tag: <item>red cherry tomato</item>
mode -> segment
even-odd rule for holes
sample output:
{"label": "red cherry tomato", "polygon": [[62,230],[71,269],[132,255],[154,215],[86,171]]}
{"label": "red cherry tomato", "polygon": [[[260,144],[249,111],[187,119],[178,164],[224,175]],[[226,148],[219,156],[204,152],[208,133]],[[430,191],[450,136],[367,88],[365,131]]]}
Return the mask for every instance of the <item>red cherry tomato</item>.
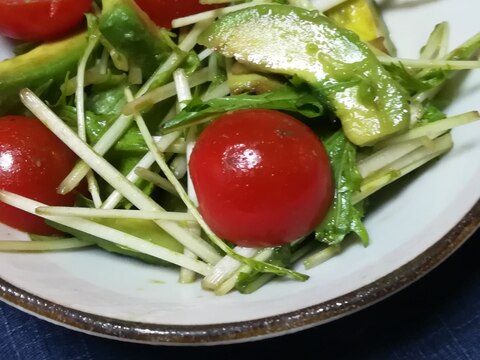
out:
{"label": "red cherry tomato", "polygon": [[6,1],[0,1],[0,34],[9,37],[20,40],[33,41],[39,41],[48,40],[66,35],[70,31],[74,29],[84,21],[84,14],[91,8],[92,0],[35,0],[31,1],[23,0],[8,0]]}
{"label": "red cherry tomato", "polygon": [[177,18],[191,15],[219,7],[215,5],[203,5],[199,3],[199,0],[135,0],[139,6],[158,26],[170,29],[172,20]]}
{"label": "red cherry tomato", "polygon": [[[0,119],[0,188],[50,205],[73,206],[76,194],[60,195],[55,191],[57,187],[70,171],[77,160],[76,155],[68,148],[47,128],[37,119],[20,116],[5,116]],[[19,230],[36,234],[46,235],[57,234],[55,230],[45,224],[42,218],[27,213],[0,202],[0,222],[4,223]]]}
{"label": "red cherry tomato", "polygon": [[199,203],[199,209],[206,222],[217,235],[240,246],[253,247],[275,246],[290,242],[308,234],[317,226],[327,213],[333,197],[332,176],[328,157],[322,143],[309,127],[296,119],[278,111],[277,110],[242,110],[226,114],[217,119],[201,133],[192,152],[189,164],[189,170]]}

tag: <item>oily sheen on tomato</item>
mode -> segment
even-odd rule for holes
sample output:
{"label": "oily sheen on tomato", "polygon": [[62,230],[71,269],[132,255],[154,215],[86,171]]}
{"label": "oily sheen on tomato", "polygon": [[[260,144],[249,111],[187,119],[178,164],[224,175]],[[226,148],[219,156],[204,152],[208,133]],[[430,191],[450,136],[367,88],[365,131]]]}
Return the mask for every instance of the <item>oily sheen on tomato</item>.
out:
{"label": "oily sheen on tomato", "polygon": [[191,15],[205,11],[217,8],[217,5],[204,5],[200,4],[199,0],[135,0],[139,6],[158,26],[170,29],[172,20],[177,18]]}
{"label": "oily sheen on tomato", "polygon": [[329,209],[333,197],[332,176],[328,156],[319,138],[309,127],[296,119],[279,111],[257,109],[253,110],[241,110],[225,114],[208,126],[200,135],[190,157],[189,168],[190,174],[199,203],[199,210],[207,224],[220,237],[241,246],[252,247],[276,246],[290,242],[308,234],[320,223]]}
{"label": "oily sheen on tomato", "polygon": [[6,1],[0,1],[0,34],[15,39],[29,41],[38,41],[49,40],[63,36],[74,29],[81,24],[84,19],[84,14],[91,9],[92,0],[34,0],[30,1],[22,0],[8,0]]}
{"label": "oily sheen on tomato", "polygon": [[[68,148],[47,128],[38,119],[19,116],[5,116],[0,119],[0,188],[50,205],[72,206],[75,200],[75,194],[59,195],[56,190],[61,181],[66,177],[74,165],[77,159],[76,155]],[[46,225],[43,219],[0,202],[0,222],[25,232],[44,235],[50,235],[58,232]]]}

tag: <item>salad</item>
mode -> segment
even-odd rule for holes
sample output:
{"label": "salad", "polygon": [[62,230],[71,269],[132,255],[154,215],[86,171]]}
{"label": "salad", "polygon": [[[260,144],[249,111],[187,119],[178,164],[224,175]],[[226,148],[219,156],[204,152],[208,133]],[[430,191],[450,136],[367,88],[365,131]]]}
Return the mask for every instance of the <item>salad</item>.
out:
{"label": "salad", "polygon": [[[234,290],[249,294],[279,276],[299,281],[308,281],[308,270],[338,254],[354,240],[369,246],[368,231],[363,224],[371,195],[449,151],[454,146],[450,129],[479,119],[478,111],[452,115],[443,113],[439,93],[446,81],[458,71],[479,68],[480,62],[475,58],[480,46],[480,33],[453,50],[448,47],[448,23],[440,23],[431,33],[417,59],[395,58],[395,48],[373,0],[330,1],[201,1],[180,1],[176,7],[165,1],[104,0],[100,2],[76,1],[67,19],[59,6],[61,21],[30,29],[15,25],[13,15],[0,20],[0,31],[20,41],[15,48],[19,55],[0,63],[1,94],[0,144],[0,221],[30,234],[31,242],[0,241],[2,251],[50,251],[92,246],[157,265],[179,268],[179,282],[200,282],[202,287],[221,295]],[[32,11],[31,5],[5,4],[2,13]],[[48,9],[48,1],[39,1],[34,5]],[[72,1],[59,1],[66,9]]]}

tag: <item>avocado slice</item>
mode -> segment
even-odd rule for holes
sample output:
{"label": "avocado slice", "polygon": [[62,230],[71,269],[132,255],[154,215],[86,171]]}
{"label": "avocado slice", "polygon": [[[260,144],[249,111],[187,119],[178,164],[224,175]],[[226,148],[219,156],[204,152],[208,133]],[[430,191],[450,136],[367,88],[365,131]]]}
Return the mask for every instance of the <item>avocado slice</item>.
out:
{"label": "avocado slice", "polygon": [[240,62],[263,70],[300,78],[311,85],[327,102],[341,121],[345,134],[352,143],[361,146],[369,146],[394,134],[409,129],[409,95],[384,68],[366,44],[360,40],[356,34],[335,24],[332,20],[316,11],[310,11],[288,5],[269,4],[251,7],[228,14],[213,23],[199,38],[199,43],[215,50],[227,57],[233,57]]}
{"label": "avocado slice", "polygon": [[107,41],[118,51],[127,57],[130,66],[133,65],[139,67],[142,71],[142,75],[144,80],[150,76],[164,60],[168,57],[172,50],[165,39],[166,35],[162,37],[162,29],[157,27],[133,0],[102,0],[102,13],[99,20],[99,27],[100,31]]}
{"label": "avocado slice", "polygon": [[227,72],[227,80],[230,91],[230,93],[234,94],[249,93],[260,94],[273,91],[278,90],[285,85],[267,74],[258,73],[248,67],[236,62],[231,67],[230,71]]}
{"label": "avocado slice", "polygon": [[325,14],[339,25],[356,33],[364,41],[376,47],[382,51],[391,55],[395,55],[396,51],[395,47],[390,37],[389,31],[379,11],[378,5],[372,0],[350,0],[340,4],[329,10]]}
{"label": "avocado slice", "polygon": [[34,91],[37,91],[46,87],[59,89],[61,84],[64,82],[67,74],[72,76],[76,73],[77,63],[84,52],[87,44],[87,37],[85,33],[79,33],[77,35],[56,41],[42,44],[38,46],[26,53],[0,62],[0,116],[17,112],[20,107],[20,101],[18,95],[19,91],[23,88],[28,87]]}

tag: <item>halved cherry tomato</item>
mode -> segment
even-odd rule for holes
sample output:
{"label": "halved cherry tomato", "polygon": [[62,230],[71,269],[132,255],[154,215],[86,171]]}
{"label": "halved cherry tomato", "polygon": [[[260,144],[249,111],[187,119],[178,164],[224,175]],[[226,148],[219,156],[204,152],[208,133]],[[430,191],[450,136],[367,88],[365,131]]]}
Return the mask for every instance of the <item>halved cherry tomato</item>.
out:
{"label": "halved cherry tomato", "polygon": [[172,20],[177,18],[191,15],[219,7],[215,5],[203,5],[199,3],[199,0],[135,0],[139,6],[158,26],[170,29]]}
{"label": "halved cherry tomato", "polygon": [[6,1],[0,1],[0,34],[14,39],[30,41],[39,41],[48,40],[66,35],[70,31],[74,29],[84,21],[84,15],[91,7],[93,0],[8,0]]}
{"label": "halved cherry tomato", "polygon": [[[70,206],[74,204],[75,196],[73,192],[67,195],[59,195],[55,189],[70,171],[77,160],[76,155],[46,127],[38,119],[19,116],[5,116],[0,119],[0,188],[50,205]],[[0,222],[4,223],[19,230],[36,234],[46,235],[57,234],[55,230],[45,224],[41,218],[22,211],[0,202]]]}
{"label": "halved cherry tomato", "polygon": [[322,220],[330,207],[333,195],[332,176],[328,156],[320,140],[310,128],[295,118],[278,111],[257,109],[237,111],[223,115],[207,127],[200,135],[192,152],[189,164],[190,174],[199,203],[199,209],[206,222],[217,235],[240,246],[255,247],[276,246],[293,241],[310,233]]}

